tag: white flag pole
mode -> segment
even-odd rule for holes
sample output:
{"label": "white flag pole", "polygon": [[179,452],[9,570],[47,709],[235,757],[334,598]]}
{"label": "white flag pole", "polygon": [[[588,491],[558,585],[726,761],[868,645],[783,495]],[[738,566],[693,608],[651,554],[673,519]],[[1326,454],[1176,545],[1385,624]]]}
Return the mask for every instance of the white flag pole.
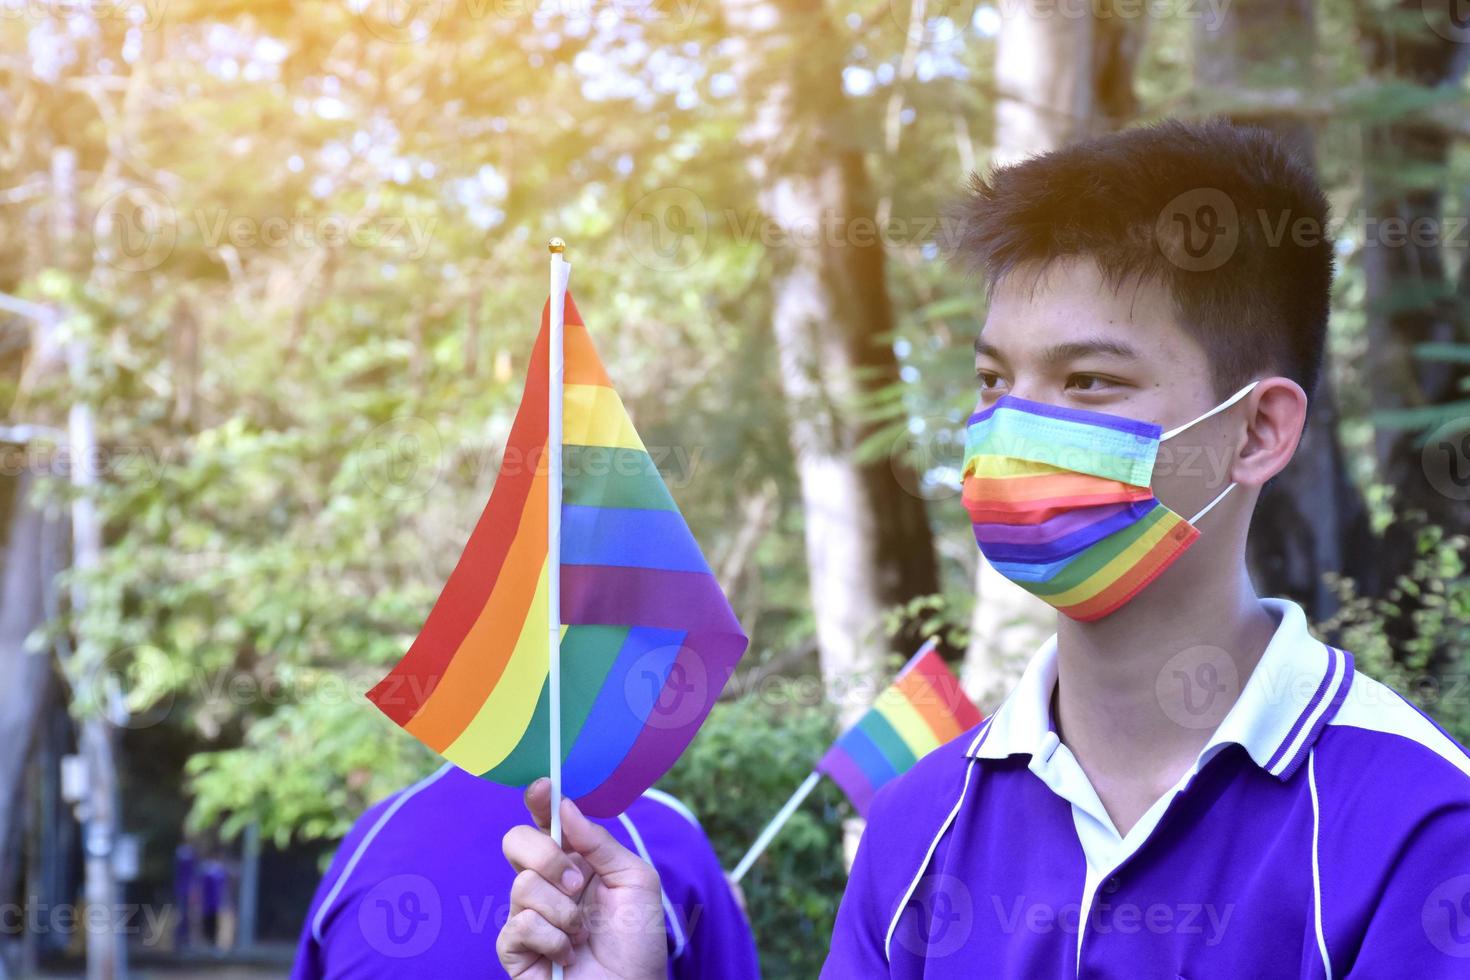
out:
{"label": "white flag pole", "polygon": [[731,874],[731,880],[738,883],[805,799],[812,791],[820,780],[822,774],[813,770],[761,832]]}
{"label": "white flag pole", "polygon": [[[550,835],[559,847],[563,841],[560,811],[562,795],[560,669],[561,612],[560,607],[560,523],[562,507],[562,456],[564,353],[563,345],[565,298],[570,266],[563,257],[566,245],[561,238],[552,238],[547,245],[550,251],[548,424],[547,445],[548,526],[547,541],[548,636],[549,772],[551,783]],[[553,963],[552,977],[557,980],[563,976],[563,966]]]}

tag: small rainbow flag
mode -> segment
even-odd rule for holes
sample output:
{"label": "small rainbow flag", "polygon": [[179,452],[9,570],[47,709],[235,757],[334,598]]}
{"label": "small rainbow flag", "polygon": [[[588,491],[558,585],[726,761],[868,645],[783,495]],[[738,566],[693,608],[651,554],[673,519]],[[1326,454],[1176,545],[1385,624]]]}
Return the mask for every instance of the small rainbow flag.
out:
{"label": "small rainbow flag", "polygon": [[872,797],[881,786],[909,769],[918,759],[980,723],[982,716],[964,693],[958,681],[937,651],[936,641],[931,639],[914,655],[866,713],[839,737],[817,764],[817,771],[831,777],[842,789],[859,813],[865,816]]}
{"label": "small rainbow flag", "polygon": [[[570,293],[565,294],[559,578],[562,791],[590,816],[619,814],[674,763],[704,720],[747,645],[746,637],[603,368]],[[489,501],[419,636],[396,667],[367,695],[390,718],[461,768],[498,783],[521,787],[550,772],[550,630],[548,536],[549,422],[551,302],[547,302],[529,368],[528,378]]]}

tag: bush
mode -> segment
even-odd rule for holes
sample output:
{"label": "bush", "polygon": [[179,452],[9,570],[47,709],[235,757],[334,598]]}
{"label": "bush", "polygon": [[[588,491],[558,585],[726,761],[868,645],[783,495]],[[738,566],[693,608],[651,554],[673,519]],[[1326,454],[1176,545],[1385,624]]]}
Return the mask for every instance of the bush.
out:
{"label": "bush", "polygon": [[[1399,691],[1463,743],[1470,742],[1470,579],[1465,562],[1470,539],[1433,525],[1422,526],[1417,537],[1417,557],[1408,573],[1399,577],[1385,597],[1361,596],[1352,581],[1334,576],[1328,577],[1341,603],[1336,614],[1318,626],[1322,635],[1333,638],[1354,655],[1356,668]],[[1405,622],[1411,627],[1407,635],[1402,635]]]}

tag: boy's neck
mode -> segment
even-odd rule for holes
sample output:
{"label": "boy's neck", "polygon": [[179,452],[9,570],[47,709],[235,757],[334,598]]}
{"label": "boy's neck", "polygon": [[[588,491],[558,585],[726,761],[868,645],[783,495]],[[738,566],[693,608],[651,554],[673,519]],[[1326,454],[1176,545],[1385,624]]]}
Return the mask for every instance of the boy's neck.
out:
{"label": "boy's neck", "polygon": [[1057,632],[1058,682],[1054,698],[1055,722],[1059,736],[1077,758],[1121,835],[1188,770],[1240,693],[1278,625],[1256,597],[1241,562],[1222,581],[1208,582],[1195,575],[1161,580],[1115,613],[1091,624],[1061,618]]}

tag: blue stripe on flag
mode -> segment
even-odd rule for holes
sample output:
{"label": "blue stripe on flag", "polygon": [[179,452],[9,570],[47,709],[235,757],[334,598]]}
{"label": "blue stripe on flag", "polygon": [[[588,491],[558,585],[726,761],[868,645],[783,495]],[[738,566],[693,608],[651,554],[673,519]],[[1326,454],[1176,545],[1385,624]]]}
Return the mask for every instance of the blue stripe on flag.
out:
{"label": "blue stripe on flag", "polygon": [[561,559],[564,565],[593,565],[709,573],[709,568],[678,511],[595,507],[564,505],[562,510]]}
{"label": "blue stripe on flag", "polygon": [[875,790],[896,776],[897,772],[877,745],[865,732],[855,726],[840,737],[839,744],[864,773]]}
{"label": "blue stripe on flag", "polygon": [[568,797],[579,797],[601,785],[624,760],[637,737],[644,729],[648,714],[662,690],[687,634],[683,631],[640,627],[631,627],[581,730],[576,737],[563,766],[563,792]]}

